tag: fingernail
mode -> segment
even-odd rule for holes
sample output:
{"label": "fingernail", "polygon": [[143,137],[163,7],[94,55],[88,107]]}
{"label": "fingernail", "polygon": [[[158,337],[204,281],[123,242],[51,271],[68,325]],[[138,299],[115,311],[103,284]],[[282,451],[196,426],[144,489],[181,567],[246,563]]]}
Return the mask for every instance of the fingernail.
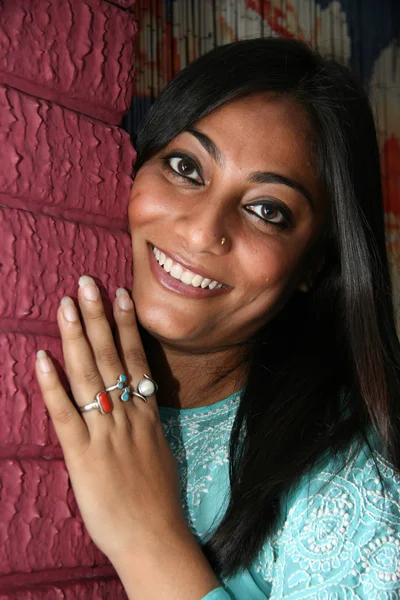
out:
{"label": "fingernail", "polygon": [[80,277],[79,282],[78,282],[83,294],[85,299],[91,301],[95,301],[98,296],[98,289],[94,281],[91,277],[85,275]]}
{"label": "fingernail", "polygon": [[61,300],[61,305],[64,317],[69,322],[76,322],[78,319],[78,314],[75,305],[73,301],[70,297],[63,297]]}
{"label": "fingernail", "polygon": [[116,291],[117,303],[120,309],[126,311],[131,309],[133,305],[131,298],[129,296],[128,292],[123,288],[118,288]]}
{"label": "fingernail", "polygon": [[39,350],[37,353],[37,358],[39,366],[40,371],[43,373],[49,373],[51,370],[51,366],[46,353],[44,350]]}

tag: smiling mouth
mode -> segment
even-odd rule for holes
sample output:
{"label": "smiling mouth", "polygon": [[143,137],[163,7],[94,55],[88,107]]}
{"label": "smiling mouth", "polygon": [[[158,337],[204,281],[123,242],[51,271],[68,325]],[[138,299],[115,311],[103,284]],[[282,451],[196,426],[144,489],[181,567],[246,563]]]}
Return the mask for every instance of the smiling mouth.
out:
{"label": "smiling mouth", "polygon": [[222,283],[202,276],[196,273],[186,269],[163,252],[154,246],[152,250],[155,257],[159,265],[171,276],[182,283],[195,288],[210,289],[210,290],[217,289],[224,287]]}

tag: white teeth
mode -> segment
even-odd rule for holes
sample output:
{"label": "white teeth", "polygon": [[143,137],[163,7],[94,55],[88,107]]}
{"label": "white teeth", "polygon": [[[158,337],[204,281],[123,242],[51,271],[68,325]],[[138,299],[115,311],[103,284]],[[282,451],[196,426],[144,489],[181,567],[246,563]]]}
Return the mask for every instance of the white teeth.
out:
{"label": "white teeth", "polygon": [[173,264],[173,263],[172,259],[168,258],[167,257],[163,266],[164,269],[169,273],[171,271]]}
{"label": "white teeth", "polygon": [[200,275],[184,269],[161,251],[157,248],[153,246],[153,253],[155,256],[157,261],[164,269],[167,272],[176,279],[187,285],[191,285],[194,287],[200,287],[203,289],[207,288],[212,289],[216,288],[218,289],[223,287],[223,284],[208,278],[204,278]]}
{"label": "white teeth", "polygon": [[194,274],[193,273],[189,271],[185,271],[182,276],[181,279],[182,282],[189,285],[192,284],[193,286],[193,279],[199,276],[194,276]]}
{"label": "white teeth", "polygon": [[191,285],[195,287],[199,287],[203,280],[203,277],[199,275],[195,275],[192,280],[191,283]]}
{"label": "white teeth", "polygon": [[179,266],[180,265],[174,264],[170,272],[170,275],[176,279],[180,280],[183,273],[183,269]]}

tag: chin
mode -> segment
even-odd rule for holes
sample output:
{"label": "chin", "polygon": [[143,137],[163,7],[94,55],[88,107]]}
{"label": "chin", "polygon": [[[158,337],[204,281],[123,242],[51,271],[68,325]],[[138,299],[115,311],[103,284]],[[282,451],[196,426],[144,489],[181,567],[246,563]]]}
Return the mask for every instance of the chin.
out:
{"label": "chin", "polygon": [[209,334],[210,327],[203,322],[204,328],[199,322],[194,327],[194,319],[186,315],[180,315],[175,311],[170,308],[150,307],[147,301],[145,306],[140,306],[140,302],[136,305],[136,312],[138,321],[143,328],[153,337],[162,343],[178,345],[182,347],[200,340]]}

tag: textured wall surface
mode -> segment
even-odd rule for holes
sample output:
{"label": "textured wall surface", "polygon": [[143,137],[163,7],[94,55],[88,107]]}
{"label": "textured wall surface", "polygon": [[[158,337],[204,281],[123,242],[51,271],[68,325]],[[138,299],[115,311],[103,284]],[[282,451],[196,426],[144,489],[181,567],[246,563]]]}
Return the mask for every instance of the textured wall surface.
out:
{"label": "textured wall surface", "polygon": [[0,600],[111,599],[124,597],[121,585],[111,565],[90,540],[84,529],[53,428],[48,418],[34,375],[35,352],[40,348],[46,349],[62,370],[63,365],[60,339],[56,323],[56,311],[60,300],[65,294],[76,298],[78,277],[85,273],[92,275],[99,285],[111,320],[111,299],[118,286],[130,287],[132,275],[130,239],[126,229],[126,215],[135,154],[128,135],[117,126],[129,105],[132,85],[132,53],[135,25],[129,7],[133,2],[93,0],[3,0],[0,4],[0,407],[2,418],[0,434]]}
{"label": "textured wall surface", "polygon": [[1,151],[0,188],[1,204],[88,223],[121,228],[125,226],[127,203],[131,182],[133,151],[129,137],[124,131],[49,102],[20,93],[14,89],[0,85],[0,109],[1,113],[0,136]]}
{"label": "textured wall surface", "polygon": [[129,13],[104,0],[3,0],[0,30],[0,82],[11,85],[27,93],[51,100],[99,119],[118,124],[129,107],[132,93],[133,37],[135,29],[134,22]]}

